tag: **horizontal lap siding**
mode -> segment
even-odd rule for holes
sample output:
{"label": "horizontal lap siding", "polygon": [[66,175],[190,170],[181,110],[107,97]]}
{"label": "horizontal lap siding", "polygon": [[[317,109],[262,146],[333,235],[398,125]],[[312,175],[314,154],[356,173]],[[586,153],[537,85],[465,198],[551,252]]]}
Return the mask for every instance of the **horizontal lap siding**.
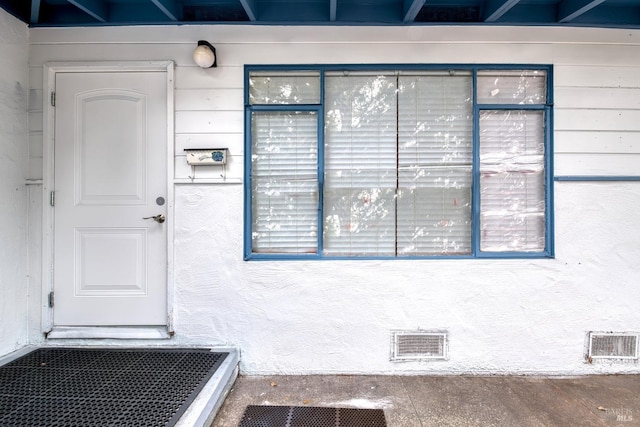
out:
{"label": "horizontal lap siding", "polygon": [[[179,57],[183,51],[189,54],[186,63],[176,60],[175,125],[175,161],[174,170],[176,179],[203,179],[216,181],[225,180],[232,182],[242,181],[244,152],[243,131],[243,82],[244,70],[242,66],[234,65],[225,65],[221,46],[215,45],[218,58],[218,68],[204,70],[194,66],[191,57],[193,43],[179,46],[180,54],[176,53],[175,59]],[[185,148],[228,148],[228,157],[226,166],[198,167],[193,168],[186,163]]]}
{"label": "horizontal lap siding", "polygon": [[[220,182],[241,182],[243,174],[243,76],[244,70],[242,66],[225,66],[220,64],[218,68],[203,70],[194,65],[191,56],[194,43],[173,44],[169,43],[155,44],[127,43],[123,45],[88,42],[59,44],[32,45],[30,70],[31,90],[29,118],[32,147],[29,169],[30,179],[42,179],[43,96],[43,64],[47,62],[90,61],[119,61],[172,60],[176,63],[175,76],[174,118],[175,124],[174,150],[175,156],[174,177],[178,182],[195,176],[197,180]],[[228,148],[227,166],[206,166],[193,169],[186,163],[185,148]],[[217,49],[219,57],[221,52]]]}
{"label": "horizontal lap siding", "polygon": [[[640,176],[640,64],[632,66],[626,64],[621,66],[557,66],[555,77],[555,175]],[[639,62],[640,51],[636,51],[630,58],[623,59]]]}
{"label": "horizontal lap siding", "polygon": [[[112,61],[173,60],[175,64],[175,179],[183,180],[193,176],[192,168],[185,163],[184,148],[229,148],[229,156],[225,176],[235,183],[242,179],[244,149],[243,84],[245,64],[388,63],[392,64],[419,63],[501,63],[554,64],[555,84],[555,175],[593,175],[640,174],[636,155],[640,153],[640,51],[639,42],[621,30],[493,28],[333,28],[330,32],[323,28],[218,26],[153,27],[42,29],[31,29],[29,118],[30,140],[29,179],[41,179],[43,115],[42,65],[48,61]],[[195,39],[209,39],[217,48],[218,68],[203,70],[194,65],[191,56]],[[196,173],[199,178],[218,179],[221,167],[197,167]]]}

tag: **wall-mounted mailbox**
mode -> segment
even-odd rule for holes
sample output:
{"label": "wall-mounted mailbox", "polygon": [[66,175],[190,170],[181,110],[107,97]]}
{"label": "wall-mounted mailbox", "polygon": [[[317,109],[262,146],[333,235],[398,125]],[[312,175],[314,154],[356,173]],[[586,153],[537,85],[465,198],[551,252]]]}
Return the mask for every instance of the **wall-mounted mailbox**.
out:
{"label": "wall-mounted mailbox", "polygon": [[227,160],[227,149],[225,148],[203,149],[199,148],[197,149],[185,149],[187,162],[188,164],[193,166],[200,165],[225,165]]}

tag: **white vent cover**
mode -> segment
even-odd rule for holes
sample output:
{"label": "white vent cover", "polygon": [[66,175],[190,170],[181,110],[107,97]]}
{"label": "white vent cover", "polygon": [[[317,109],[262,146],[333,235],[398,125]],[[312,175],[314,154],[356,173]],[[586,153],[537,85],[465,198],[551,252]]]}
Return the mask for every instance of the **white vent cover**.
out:
{"label": "white vent cover", "polygon": [[448,333],[445,331],[392,331],[391,354],[391,361],[440,360],[446,360],[448,357]]}
{"label": "white vent cover", "polygon": [[634,333],[596,332],[589,332],[589,343],[588,356],[592,359],[638,359],[638,334]]}

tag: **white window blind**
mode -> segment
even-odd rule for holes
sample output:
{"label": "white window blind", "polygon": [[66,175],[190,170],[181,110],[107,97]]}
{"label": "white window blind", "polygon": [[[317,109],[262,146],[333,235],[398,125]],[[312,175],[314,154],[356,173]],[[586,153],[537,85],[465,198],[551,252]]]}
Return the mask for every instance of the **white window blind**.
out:
{"label": "white window blind", "polygon": [[257,253],[317,253],[318,241],[318,215],[317,146],[318,118],[316,112],[284,112],[253,112],[252,117],[251,177],[252,187],[252,241],[253,251]]}
{"label": "white window blind", "polygon": [[397,238],[398,253],[404,255],[467,254],[471,252],[471,203],[473,140],[472,101],[472,79],[470,73],[458,73],[452,75],[410,76],[400,76],[400,81],[398,121],[399,125],[398,222]]}
{"label": "white window blind", "polygon": [[506,110],[495,111],[487,110],[480,113],[480,175],[481,197],[480,203],[481,215],[481,250],[493,252],[518,251],[526,252],[543,250],[545,246],[544,124],[544,115],[543,111]]}
{"label": "white window blind", "polygon": [[395,204],[396,182],[396,119],[397,115],[396,88],[396,77],[392,75],[363,75],[345,76],[341,75],[327,75],[325,82],[325,102],[326,114],[325,123],[324,244],[323,248],[325,255],[354,256],[360,255],[391,256],[395,255]]}

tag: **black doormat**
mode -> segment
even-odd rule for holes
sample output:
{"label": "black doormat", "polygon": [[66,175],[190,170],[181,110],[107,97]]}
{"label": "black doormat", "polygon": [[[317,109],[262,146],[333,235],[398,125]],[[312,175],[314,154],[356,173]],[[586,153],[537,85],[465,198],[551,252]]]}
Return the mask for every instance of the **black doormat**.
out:
{"label": "black doormat", "polygon": [[214,353],[207,349],[100,349],[46,348],[36,350],[8,364],[0,366],[0,427],[111,426],[174,426],[229,353]]}
{"label": "black doormat", "polygon": [[247,407],[238,427],[387,427],[383,409],[365,409],[343,408],[313,407],[285,406],[256,406],[252,405]]}

